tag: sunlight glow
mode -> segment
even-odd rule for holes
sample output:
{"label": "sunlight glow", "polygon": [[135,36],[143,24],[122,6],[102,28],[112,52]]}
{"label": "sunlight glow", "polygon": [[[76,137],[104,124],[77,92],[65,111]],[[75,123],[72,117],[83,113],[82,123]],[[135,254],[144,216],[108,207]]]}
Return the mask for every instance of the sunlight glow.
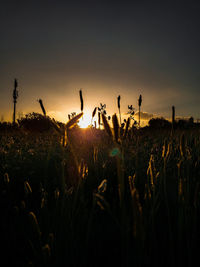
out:
{"label": "sunlight glow", "polygon": [[79,120],[78,124],[80,128],[86,128],[91,125],[91,121],[92,117],[91,114],[88,113],[84,113],[82,118]]}

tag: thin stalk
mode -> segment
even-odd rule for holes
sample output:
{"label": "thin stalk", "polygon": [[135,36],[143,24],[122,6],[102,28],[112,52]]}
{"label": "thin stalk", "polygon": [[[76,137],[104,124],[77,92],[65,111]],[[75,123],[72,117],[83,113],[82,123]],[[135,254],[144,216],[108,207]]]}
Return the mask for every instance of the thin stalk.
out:
{"label": "thin stalk", "polygon": [[121,117],[120,104],[120,100],[121,98],[119,94],[118,99],[118,107],[119,113],[120,123],[120,127],[121,125]]}

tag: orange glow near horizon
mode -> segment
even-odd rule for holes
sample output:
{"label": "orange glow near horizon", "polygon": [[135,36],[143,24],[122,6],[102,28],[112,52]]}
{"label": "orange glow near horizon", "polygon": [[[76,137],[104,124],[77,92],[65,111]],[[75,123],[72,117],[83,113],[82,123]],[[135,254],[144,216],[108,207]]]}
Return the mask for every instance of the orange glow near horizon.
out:
{"label": "orange glow near horizon", "polygon": [[91,125],[91,123],[92,117],[90,113],[84,113],[82,118],[79,120],[78,124],[80,128],[86,128]]}

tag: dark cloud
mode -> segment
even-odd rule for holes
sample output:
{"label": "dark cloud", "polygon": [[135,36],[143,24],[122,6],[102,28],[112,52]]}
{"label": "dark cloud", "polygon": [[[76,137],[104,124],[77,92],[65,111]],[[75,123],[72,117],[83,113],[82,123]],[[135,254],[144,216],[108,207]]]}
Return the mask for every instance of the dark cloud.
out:
{"label": "dark cloud", "polygon": [[[186,116],[190,114],[199,118],[199,83],[200,37],[199,32],[200,20],[199,16],[200,4],[191,1],[186,4],[184,2],[169,4],[169,1],[161,1],[155,4],[151,1],[140,0],[123,2],[108,0],[95,1],[89,0],[84,1],[76,0],[72,1],[54,0],[43,1],[35,0],[26,1],[2,0],[0,12],[0,29],[1,33],[0,52],[0,113],[5,114],[11,111],[11,98],[14,78],[18,78],[20,96],[17,108],[22,110],[35,109],[35,99],[44,97],[52,110],[61,111],[60,104],[64,102],[66,109],[66,113],[79,108],[79,103],[75,106],[72,98],[81,87],[87,89],[87,97],[94,95],[97,102],[104,101],[111,109],[111,113],[115,112],[115,106],[112,101],[113,95],[119,90],[120,95],[125,95],[124,99],[137,108],[137,100],[140,93],[145,97],[142,103],[142,109],[156,114],[158,113],[164,116],[170,116],[172,103],[176,107],[178,114]],[[144,112],[141,117],[147,120],[153,115]],[[94,107],[94,101],[87,101]]]}

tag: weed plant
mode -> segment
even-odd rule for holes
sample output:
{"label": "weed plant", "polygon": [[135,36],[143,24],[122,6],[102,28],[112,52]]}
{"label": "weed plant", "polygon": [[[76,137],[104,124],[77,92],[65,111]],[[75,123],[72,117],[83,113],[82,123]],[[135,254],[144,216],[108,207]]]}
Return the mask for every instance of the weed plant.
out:
{"label": "weed plant", "polygon": [[0,221],[2,256],[7,265],[16,266],[106,266],[111,265],[120,266],[194,266],[198,256],[198,246],[200,238],[200,139],[198,130],[176,131],[172,135],[170,130],[158,130],[152,131],[148,129],[130,130],[128,124],[124,131],[120,131],[117,115],[113,116],[113,127],[108,124],[106,117],[102,115],[102,121],[106,130],[91,128],[86,129],[70,128],[76,120],[68,124],[67,132],[58,126],[56,133],[7,132],[0,136],[0,201],[1,217]]}

